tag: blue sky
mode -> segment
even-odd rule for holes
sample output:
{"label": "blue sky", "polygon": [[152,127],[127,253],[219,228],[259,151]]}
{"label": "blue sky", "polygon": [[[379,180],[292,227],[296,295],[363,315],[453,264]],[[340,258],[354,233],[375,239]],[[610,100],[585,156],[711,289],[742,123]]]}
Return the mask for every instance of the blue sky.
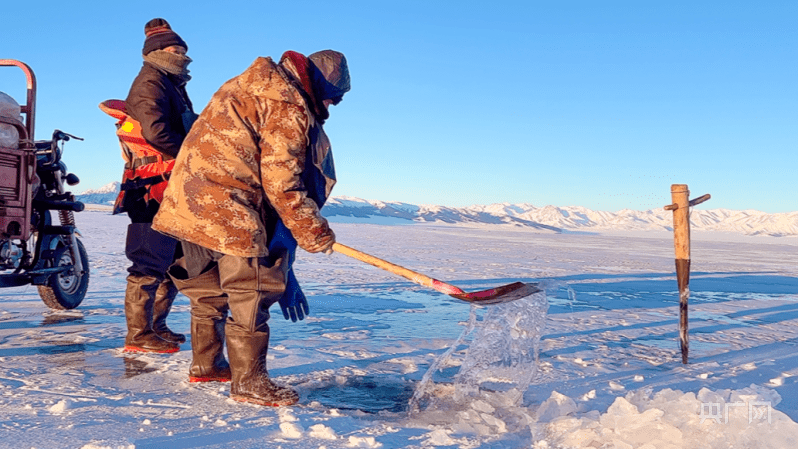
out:
{"label": "blue sky", "polygon": [[[82,180],[75,192],[120,180],[122,163],[112,121],[96,105],[108,98],[124,98],[140,67],[144,24],[153,17],[164,17],[188,44],[193,78],[187,88],[198,112],[222,83],[243,71],[258,56],[278,57],[287,49],[308,54],[328,47],[347,54],[354,88],[333,111],[326,128],[333,144],[339,181],[333,193],[369,199],[455,206],[501,202],[584,206],[595,210],[652,209],[669,204],[671,183],[689,184],[693,198],[708,192],[714,197],[700,208],[755,209],[772,213],[798,210],[798,189],[795,185],[798,160],[798,2],[678,1],[311,1],[75,2],[30,0],[4,3],[1,56],[29,63],[38,77],[37,139],[46,139],[55,127],[87,139],[67,144],[66,163]],[[25,81],[17,68],[0,68],[0,89],[21,101]]]}

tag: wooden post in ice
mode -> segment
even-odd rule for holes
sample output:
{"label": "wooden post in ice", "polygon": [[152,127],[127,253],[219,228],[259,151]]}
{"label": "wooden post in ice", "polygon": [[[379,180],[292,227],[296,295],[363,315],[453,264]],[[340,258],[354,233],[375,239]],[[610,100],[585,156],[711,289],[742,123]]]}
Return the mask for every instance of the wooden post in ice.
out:
{"label": "wooden post in ice", "polygon": [[710,198],[709,193],[691,201],[689,199],[689,190],[686,184],[673,184],[671,187],[672,203],[664,208],[673,211],[674,223],[673,229],[674,235],[675,262],[680,303],[680,317],[679,324],[680,346],[683,365],[688,363],[689,344],[688,333],[688,301],[690,292],[689,287],[690,263],[690,228],[689,215],[690,207],[702,203]]}

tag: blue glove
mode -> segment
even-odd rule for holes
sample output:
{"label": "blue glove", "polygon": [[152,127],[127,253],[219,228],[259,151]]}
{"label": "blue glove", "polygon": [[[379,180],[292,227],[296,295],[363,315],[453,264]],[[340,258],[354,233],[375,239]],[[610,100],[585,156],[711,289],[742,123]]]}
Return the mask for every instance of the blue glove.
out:
{"label": "blue glove", "polygon": [[298,320],[303,320],[305,316],[309,315],[309,307],[305,296],[302,291],[294,274],[292,267],[295,258],[297,243],[291,233],[280,220],[277,224],[268,248],[269,252],[281,251],[285,251],[288,258],[288,270],[286,288],[283,296],[278,300],[285,319],[294,322]]}
{"label": "blue glove", "polygon": [[288,274],[288,279],[285,292],[279,301],[285,320],[289,319],[293,322],[299,320],[303,320],[306,315],[309,315],[309,306],[305,296],[299,286],[292,269]]}

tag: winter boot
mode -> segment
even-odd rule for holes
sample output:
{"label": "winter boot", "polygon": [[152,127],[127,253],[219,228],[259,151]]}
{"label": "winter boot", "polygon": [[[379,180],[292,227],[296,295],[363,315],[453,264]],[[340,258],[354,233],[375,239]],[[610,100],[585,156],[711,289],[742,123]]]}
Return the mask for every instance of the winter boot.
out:
{"label": "winter boot", "polygon": [[167,341],[159,337],[152,329],[153,308],[156,292],[160,284],[160,280],[150,276],[138,276],[130,274],[127,279],[128,283],[125,298],[125,312],[128,330],[125,342],[125,352],[141,352],[170,353],[179,351],[179,346],[175,343]]}
{"label": "winter boot", "polygon": [[169,269],[169,274],[172,278],[174,283],[181,292],[188,297],[191,303],[191,330],[192,362],[189,372],[189,382],[229,382],[231,377],[230,368],[224,356],[223,351],[225,336],[225,325],[228,311],[227,298],[219,285],[219,274],[218,267],[214,265],[206,271],[193,278],[188,278],[188,274],[184,267],[186,260],[180,259]]}
{"label": "winter boot", "polygon": [[298,394],[291,389],[275,385],[270,379],[266,367],[266,358],[269,340],[269,328],[268,323],[270,306],[279,301],[285,290],[288,265],[285,258],[278,255],[271,255],[275,259],[259,258],[246,258],[226,255],[218,260],[218,267],[221,288],[227,296],[227,303],[231,313],[226,325],[226,340],[232,375],[230,397],[235,401],[252,403],[265,406],[285,406],[295,404],[299,399]]}
{"label": "winter boot", "polygon": [[251,403],[264,406],[288,406],[297,403],[299,399],[298,394],[292,389],[278,386],[271,381],[266,370],[266,357],[268,348],[269,332],[259,332],[248,334],[238,334],[232,333],[228,330],[226,338],[232,374],[230,396],[234,401]]}
{"label": "winter boot", "polygon": [[229,382],[231,378],[231,369],[223,353],[225,320],[218,320],[210,322],[201,321],[192,317],[191,330],[191,340],[193,357],[191,366],[189,370],[189,382]]}
{"label": "winter boot", "polygon": [[177,294],[178,290],[170,278],[166,277],[161,283],[156,293],[153,309],[153,322],[152,327],[156,334],[163,339],[174,343],[181,344],[186,342],[186,337],[182,334],[176,333],[169,329],[166,324],[166,319]]}

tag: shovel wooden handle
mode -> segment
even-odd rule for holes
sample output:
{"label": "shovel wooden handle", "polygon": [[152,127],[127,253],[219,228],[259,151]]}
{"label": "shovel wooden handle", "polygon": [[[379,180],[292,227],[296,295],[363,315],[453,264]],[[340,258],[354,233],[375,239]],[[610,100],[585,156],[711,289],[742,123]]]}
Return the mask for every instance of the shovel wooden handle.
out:
{"label": "shovel wooden handle", "polygon": [[370,255],[339,243],[334,243],[333,248],[334,251],[361,261],[405,278],[417,284],[428,287],[445,294],[450,295],[465,294],[465,292],[457,287],[389,262]]}

